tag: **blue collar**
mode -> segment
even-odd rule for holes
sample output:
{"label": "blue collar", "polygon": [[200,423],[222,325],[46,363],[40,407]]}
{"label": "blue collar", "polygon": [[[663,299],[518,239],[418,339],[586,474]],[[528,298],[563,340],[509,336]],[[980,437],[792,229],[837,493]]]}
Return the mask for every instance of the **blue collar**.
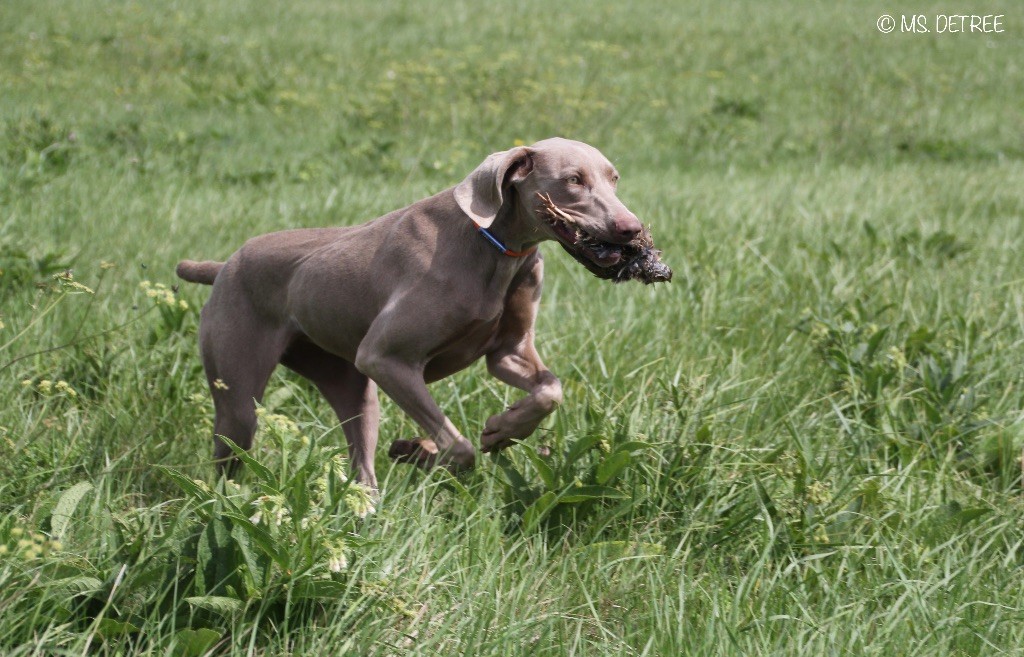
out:
{"label": "blue collar", "polygon": [[503,254],[510,257],[522,257],[532,253],[538,248],[534,246],[524,251],[513,251],[506,247],[502,242],[486,229],[474,222],[474,226],[485,238]]}

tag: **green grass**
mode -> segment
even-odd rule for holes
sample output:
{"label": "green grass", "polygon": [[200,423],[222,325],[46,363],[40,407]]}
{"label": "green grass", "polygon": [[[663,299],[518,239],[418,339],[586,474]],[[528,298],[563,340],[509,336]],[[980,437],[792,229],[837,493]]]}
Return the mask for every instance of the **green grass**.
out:
{"label": "green grass", "polygon": [[[1024,386],[1024,114],[1022,15],[1016,2],[982,2],[970,11],[1005,14],[1003,35],[880,35],[874,20],[893,9],[878,3],[744,2],[731,11],[697,3],[415,3],[62,2],[10,0],[0,5],[0,265],[0,641],[3,654],[302,654],[435,655],[1019,654],[1024,638],[1024,489],[1021,484]],[[556,134],[591,142],[623,172],[620,196],[653,230],[677,276],[669,286],[602,284],[550,244],[537,343],[546,362],[564,383],[566,402],[530,443],[554,448],[549,473],[522,446],[457,481],[377,460],[384,495],[378,512],[362,520],[335,498],[309,527],[278,533],[269,548],[309,569],[269,566],[241,534],[216,534],[242,525],[216,513],[262,485],[253,475],[212,502],[186,487],[191,476],[212,484],[211,411],[195,345],[196,317],[209,289],[183,286],[187,311],[157,304],[139,283],[174,285],[173,266],[181,258],[223,258],[251,235],[285,228],[359,223],[454,184],[489,153]],[[265,404],[312,438],[311,459],[344,442],[330,410],[304,382],[278,372]],[[456,426],[474,438],[488,415],[518,396],[476,366],[432,388]],[[543,510],[540,497],[598,476],[619,451],[632,454],[607,484],[625,496]],[[230,589],[195,573],[248,555],[267,570],[251,589]],[[345,537],[350,551],[345,572],[323,576],[324,537]],[[290,472],[287,451],[264,434],[253,454],[274,473]],[[386,401],[381,442],[416,435],[412,423]],[[184,600],[205,594],[242,600],[228,609]],[[53,276],[68,267],[93,295]],[[284,495],[298,519],[305,485]],[[927,1],[913,11],[932,15],[956,9]],[[299,595],[314,580],[330,584],[323,595]],[[593,448],[569,460],[559,454],[584,441]]]}

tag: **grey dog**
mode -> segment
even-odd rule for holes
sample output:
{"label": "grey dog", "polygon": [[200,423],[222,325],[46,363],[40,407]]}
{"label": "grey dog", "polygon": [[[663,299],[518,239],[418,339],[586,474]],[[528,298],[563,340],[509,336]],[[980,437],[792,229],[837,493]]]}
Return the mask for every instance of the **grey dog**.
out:
{"label": "grey dog", "polygon": [[[215,457],[222,466],[234,463],[233,454],[221,436],[250,449],[257,422],[255,409],[278,362],[311,380],[325,397],[341,421],[357,480],[376,489],[374,455],[378,439],[378,385],[422,428],[423,437],[392,442],[389,456],[424,467],[443,466],[456,471],[474,466],[476,450],[445,415],[428,391],[427,384],[458,372],[483,356],[493,377],[529,393],[506,410],[487,419],[480,441],[484,452],[501,450],[530,435],[562,401],[561,383],[542,362],[534,346],[534,327],[541,292],[543,260],[535,245],[552,238],[598,267],[612,267],[622,256],[613,246],[630,243],[642,230],[641,224],[616,196],[617,170],[597,149],[580,142],[554,138],[492,154],[457,186],[358,226],[279,231],[250,239],[225,262],[182,260],[176,274],[186,281],[214,285],[208,302],[202,310],[199,338],[204,367],[215,405]],[[541,212],[541,199],[557,205],[572,224],[552,219]]]}

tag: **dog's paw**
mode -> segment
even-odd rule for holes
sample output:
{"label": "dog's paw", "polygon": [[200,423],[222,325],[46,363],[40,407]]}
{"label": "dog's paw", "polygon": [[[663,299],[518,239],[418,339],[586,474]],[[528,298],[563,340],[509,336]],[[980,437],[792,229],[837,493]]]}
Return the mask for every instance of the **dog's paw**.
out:
{"label": "dog's paw", "polygon": [[487,453],[500,451],[512,445],[514,441],[510,435],[509,435],[502,419],[503,414],[489,416],[481,435],[480,442],[482,452]]}
{"label": "dog's paw", "polygon": [[517,403],[511,407],[504,413],[493,415],[486,421],[484,429],[481,435],[481,447],[483,452],[487,453],[499,451],[510,447],[520,440],[527,438],[536,430],[544,416],[530,413],[527,409]]}
{"label": "dog's paw", "polygon": [[461,438],[443,452],[433,440],[420,438],[416,438],[412,440],[395,440],[391,445],[388,452],[389,457],[400,463],[411,463],[425,470],[431,469],[435,467],[442,467],[455,474],[472,469],[475,464],[475,452],[471,444],[465,438]]}
{"label": "dog's paw", "polygon": [[495,453],[511,447],[517,443],[518,439],[505,437],[499,433],[495,432],[489,433],[485,430],[481,435],[481,451],[484,453]]}
{"label": "dog's paw", "polygon": [[388,452],[389,457],[393,460],[400,463],[411,463],[424,468],[431,468],[436,461],[439,450],[433,440],[417,438],[413,440],[395,440],[391,445]]}

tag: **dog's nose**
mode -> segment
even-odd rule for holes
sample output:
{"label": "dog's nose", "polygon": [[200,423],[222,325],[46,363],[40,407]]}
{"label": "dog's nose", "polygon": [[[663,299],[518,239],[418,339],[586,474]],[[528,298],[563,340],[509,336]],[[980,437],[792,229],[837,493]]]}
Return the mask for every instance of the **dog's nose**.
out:
{"label": "dog's nose", "polygon": [[614,232],[616,236],[626,242],[632,241],[642,230],[642,226],[636,216],[628,212],[615,218],[613,226]]}

